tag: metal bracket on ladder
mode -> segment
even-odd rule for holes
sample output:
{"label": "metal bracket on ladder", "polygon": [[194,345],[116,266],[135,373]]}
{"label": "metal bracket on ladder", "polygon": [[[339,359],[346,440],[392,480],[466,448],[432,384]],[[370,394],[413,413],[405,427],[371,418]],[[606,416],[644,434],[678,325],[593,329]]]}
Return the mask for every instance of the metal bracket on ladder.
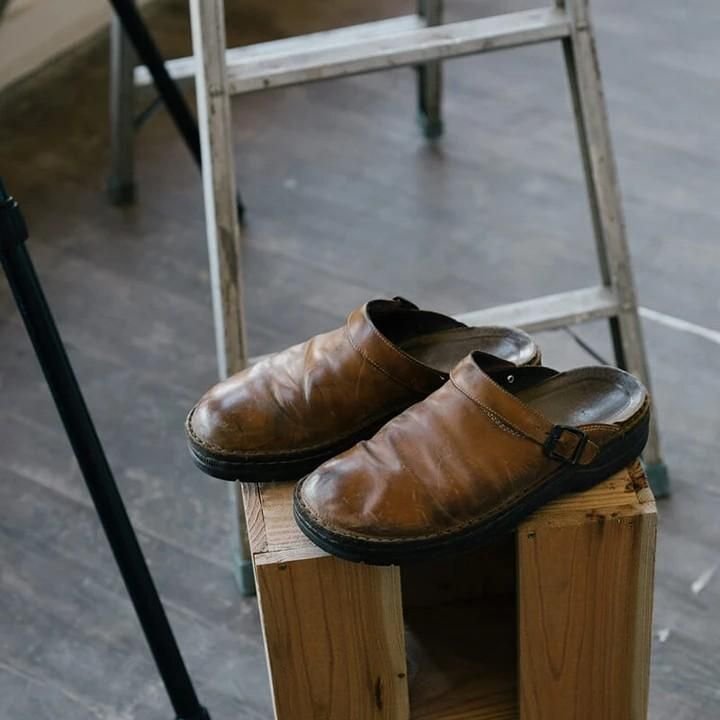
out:
{"label": "metal bracket on ladder", "polygon": [[[562,43],[588,192],[602,285],[469,313],[461,318],[474,323],[503,323],[537,331],[603,318],[608,318],[617,362],[650,385],[603,93],[587,0],[556,0],[553,7],[435,26],[419,25],[415,16],[226,51],[222,0],[191,0],[195,57],[202,62],[196,67],[193,58],[169,62],[170,74],[179,79],[195,75],[198,89],[198,108],[203,140],[203,174],[217,331],[234,340],[224,350],[225,370],[245,364],[239,285],[239,231],[233,209],[234,175],[230,120],[230,95],[376,71],[407,65],[429,64],[450,58],[557,40]],[[661,458],[655,422],[644,458],[656,496],[668,493],[667,473]],[[143,69],[136,69],[135,83],[143,83]],[[249,505],[256,500],[249,491],[244,498]]]}

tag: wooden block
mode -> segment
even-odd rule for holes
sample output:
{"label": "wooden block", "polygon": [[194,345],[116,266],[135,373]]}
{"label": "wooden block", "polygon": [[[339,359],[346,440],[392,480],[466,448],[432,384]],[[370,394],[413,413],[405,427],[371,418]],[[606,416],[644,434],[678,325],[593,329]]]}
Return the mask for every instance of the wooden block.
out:
{"label": "wooden block", "polygon": [[610,495],[624,488],[627,503],[589,505],[585,494],[558,501],[523,524],[517,533],[519,636],[520,713],[521,720],[645,720],[647,712],[656,518],[654,502],[638,465],[599,486]]}
{"label": "wooden block", "polygon": [[274,557],[260,556],[256,561],[256,578],[276,717],[314,720],[406,720],[409,715],[404,633],[399,570],[395,567],[375,567],[344,562],[332,557],[325,557],[277,563]]}
{"label": "wooden block", "polygon": [[642,720],[646,717],[655,525],[655,506],[640,466],[634,465],[584,493],[564,496],[542,509],[518,527],[516,537],[473,551],[400,568],[382,568],[348,563],[328,556],[303,536],[292,519],[292,485],[272,484],[248,487],[244,493],[277,720],[408,720]]}

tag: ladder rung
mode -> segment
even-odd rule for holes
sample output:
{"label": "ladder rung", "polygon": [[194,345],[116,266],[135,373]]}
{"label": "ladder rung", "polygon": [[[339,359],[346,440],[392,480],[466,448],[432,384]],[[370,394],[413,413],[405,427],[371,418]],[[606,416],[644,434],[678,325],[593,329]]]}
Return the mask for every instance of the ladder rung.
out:
{"label": "ladder rung", "polygon": [[570,35],[570,22],[566,12],[556,8],[550,8],[512,13],[491,17],[405,31],[330,47],[306,47],[281,55],[234,58],[228,65],[228,77],[230,92],[236,94],[394,68],[406,65],[414,65],[436,59],[443,59],[558,39]]}
{"label": "ladder rung", "polygon": [[[603,286],[599,286],[555,294],[515,303],[464,313],[455,318],[469,325],[478,326],[498,325],[522,328],[529,332],[535,332],[563,327],[613,316],[619,312],[619,305],[612,290]],[[270,354],[250,358],[248,364],[252,365],[270,356]]]}
{"label": "ladder rung", "polygon": [[[237,65],[251,58],[285,55],[292,53],[306,53],[309,49],[324,50],[341,45],[345,45],[375,38],[390,36],[426,27],[423,17],[413,14],[325,31],[228,49],[226,53],[226,62],[228,66]],[[190,56],[166,61],[166,67],[171,77],[178,81],[190,81],[194,79],[195,67],[194,57]],[[134,73],[134,84],[138,87],[152,86],[152,78],[146,66],[136,66]]]}
{"label": "ladder rung", "polygon": [[613,291],[609,287],[600,286],[555,294],[529,300],[462,314],[456,318],[467,324],[476,326],[489,325],[498,325],[520,327],[527,331],[534,332],[572,325],[597,319],[611,317],[619,312],[619,304]]}

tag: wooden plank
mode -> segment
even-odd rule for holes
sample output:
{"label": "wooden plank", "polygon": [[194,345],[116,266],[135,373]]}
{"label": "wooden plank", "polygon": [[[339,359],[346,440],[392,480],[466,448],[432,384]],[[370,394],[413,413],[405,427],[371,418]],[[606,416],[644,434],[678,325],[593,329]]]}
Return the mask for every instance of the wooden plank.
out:
{"label": "wooden plank", "polygon": [[[425,27],[425,20],[414,14],[389,19],[348,26],[321,32],[307,34],[228,49],[226,53],[226,65],[237,64],[252,58],[272,56],[283,56],[292,53],[305,52],[309,49],[329,48],[369,39],[396,34]],[[166,68],[171,76],[178,81],[189,81],[194,78],[196,65],[194,56],[171,59],[166,62]],[[135,67],[134,82],[137,87],[153,86],[153,79],[145,65]]]}
{"label": "wooden plank", "polygon": [[[457,314],[456,319],[469,325],[500,325],[523,328],[529,332],[537,332],[611,317],[619,313],[619,306],[613,291],[609,287],[598,286],[544,296],[523,301]],[[269,356],[263,355],[251,358],[248,363],[253,364]]]}
{"label": "wooden plank", "polygon": [[395,567],[375,567],[342,561],[331,557],[283,563],[265,563],[261,554],[256,563],[258,597],[271,679],[275,717],[279,720],[406,720],[409,714],[407,675],[399,570]]}
{"label": "wooden plank", "polygon": [[196,77],[199,126],[202,153],[203,191],[219,375],[222,379],[246,366],[246,344],[241,287],[242,268],[239,225],[236,203],[236,186],[232,147],[232,134],[223,45],[225,36],[223,5],[219,0],[200,2],[193,0],[191,10],[193,45],[196,56],[202,59],[202,66]]}
{"label": "wooden plank", "polygon": [[575,522],[556,522],[559,510],[541,511],[520,526],[517,533],[518,561],[519,674],[520,716],[525,720],[551,720],[581,717],[588,720],[643,720],[647,717],[656,517],[655,505],[643,482],[639,496],[637,470],[624,472],[626,485],[633,488],[634,502],[627,509],[601,506],[575,517]]}
{"label": "wooden plank", "polygon": [[602,286],[598,286],[554,294],[532,299],[461,314],[456,318],[470,325],[506,325],[520,327],[530,332],[537,332],[614,316],[618,311],[618,304],[612,289]]}
{"label": "wooden plank", "polygon": [[292,515],[293,483],[264,483],[259,489],[262,506],[267,551],[274,552],[289,548],[307,551],[312,558],[316,555],[315,548],[312,544],[299,529]]}
{"label": "wooden plank", "polygon": [[246,525],[249,547],[252,553],[265,552],[267,549],[267,523],[263,513],[263,508],[260,493],[260,486],[252,483],[235,483],[242,495],[242,500],[245,510]]}
{"label": "wooden plank", "polygon": [[456,318],[470,325],[504,325],[522,328],[530,332],[552,329],[612,316],[618,312],[618,304],[612,291],[606,287],[601,286],[554,294],[528,300],[461,314]]}
{"label": "wooden plank", "polygon": [[[196,91],[202,159],[203,193],[218,371],[221,379],[244,368],[247,363],[245,324],[241,282],[242,266],[231,124],[225,57],[225,37],[224,4],[219,0],[207,1],[193,0],[190,5],[194,55],[202,60],[196,76]],[[241,490],[236,484],[229,487],[229,501],[233,511],[234,530],[232,539],[238,574],[243,592],[250,594],[250,552]],[[251,516],[256,514],[255,509],[249,508]]]}
{"label": "wooden plank", "polygon": [[310,49],[282,56],[247,58],[228,63],[229,90],[234,94],[317,81],[423,63],[428,61],[457,57],[506,48],[549,41],[566,37],[569,32],[569,21],[564,11],[554,8],[519,12],[419,29],[327,48]]}
{"label": "wooden plank", "polygon": [[[501,325],[522,328],[529,332],[537,332],[611,317],[619,313],[619,306],[613,291],[609,287],[597,286],[548,295],[518,302],[463,313],[456,315],[457,319],[469,325]],[[258,362],[268,356],[264,355],[250,358],[249,364]]]}

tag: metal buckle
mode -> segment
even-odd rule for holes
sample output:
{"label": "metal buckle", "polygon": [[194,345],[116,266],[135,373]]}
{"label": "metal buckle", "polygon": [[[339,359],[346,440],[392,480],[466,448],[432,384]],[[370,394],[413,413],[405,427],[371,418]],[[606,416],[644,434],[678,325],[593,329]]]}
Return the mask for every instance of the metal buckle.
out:
{"label": "metal buckle", "polygon": [[[544,453],[550,458],[556,460],[573,464],[577,464],[581,457],[588,441],[588,437],[586,433],[579,429],[571,426],[555,425],[550,432],[543,446]],[[555,450],[564,433],[574,435],[578,440],[571,457],[569,459]]]}

